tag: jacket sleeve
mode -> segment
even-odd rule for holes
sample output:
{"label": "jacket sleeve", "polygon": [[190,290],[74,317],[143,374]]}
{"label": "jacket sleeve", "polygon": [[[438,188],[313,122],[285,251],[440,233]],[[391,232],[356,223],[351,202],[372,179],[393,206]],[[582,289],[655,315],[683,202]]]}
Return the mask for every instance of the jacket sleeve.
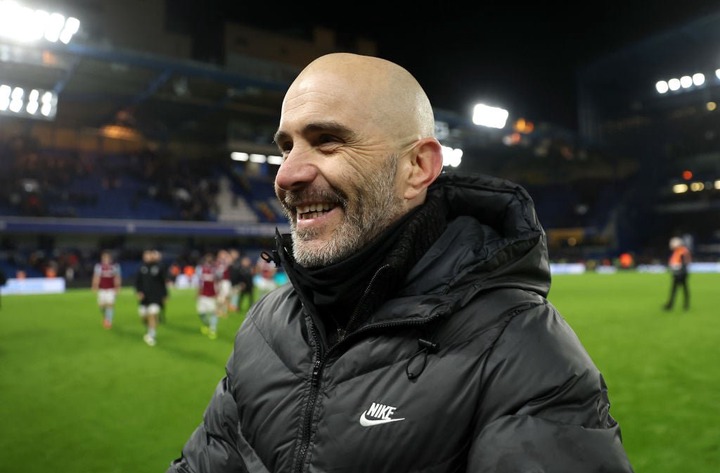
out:
{"label": "jacket sleeve", "polygon": [[512,319],[496,342],[488,359],[483,379],[484,393],[476,431],[468,462],[468,471],[479,473],[561,472],[586,473],[632,473],[633,469],[623,448],[620,428],[609,412],[610,404],[604,379],[576,335],[553,306],[547,303],[520,313]]}
{"label": "jacket sleeve", "polygon": [[236,403],[232,395],[227,389],[228,382],[227,378],[223,378],[219,383],[203,416],[203,421],[195,430],[184,446],[180,457],[172,461],[165,473],[267,473],[266,469],[250,446],[241,435]]}

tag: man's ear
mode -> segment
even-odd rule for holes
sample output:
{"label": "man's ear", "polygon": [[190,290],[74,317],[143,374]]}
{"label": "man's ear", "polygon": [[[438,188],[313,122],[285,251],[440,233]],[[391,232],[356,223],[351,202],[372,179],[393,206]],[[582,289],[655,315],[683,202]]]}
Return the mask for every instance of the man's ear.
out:
{"label": "man's ear", "polygon": [[409,171],[406,178],[405,186],[404,199],[411,201],[421,195],[424,196],[427,188],[432,184],[442,171],[443,163],[442,148],[439,142],[434,138],[423,138],[418,141],[410,152],[409,159]]}

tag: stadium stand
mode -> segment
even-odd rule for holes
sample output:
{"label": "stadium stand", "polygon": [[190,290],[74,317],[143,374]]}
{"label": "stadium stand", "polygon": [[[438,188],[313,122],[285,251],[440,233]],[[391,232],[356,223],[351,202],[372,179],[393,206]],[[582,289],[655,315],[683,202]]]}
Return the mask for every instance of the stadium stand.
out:
{"label": "stadium stand", "polygon": [[[77,1],[72,13],[89,24],[71,44],[19,45],[0,40],[7,54],[1,58],[4,79],[58,92],[57,115],[50,121],[0,112],[0,266],[10,274],[20,269],[42,274],[45,259],[85,276],[84,264],[68,262],[93,260],[100,247],[116,247],[121,259],[134,260],[140,248],[149,244],[164,247],[166,256],[185,264],[206,248],[233,246],[255,250],[268,246],[276,227],[287,228],[272,188],[275,164],[230,161],[232,150],[266,157],[277,151],[271,142],[284,89],[309,58],[341,48],[372,55],[377,45],[365,40],[339,45],[334,32],[323,29],[304,34],[273,33],[234,23],[217,24],[219,33],[214,44],[196,47],[193,37],[166,16],[158,1],[149,1],[144,27],[108,28],[111,13],[131,6],[100,0],[92,9]],[[439,124],[447,128],[443,144],[464,148],[462,171],[487,173],[515,180],[529,189],[551,243],[551,258],[561,260],[611,259],[630,251],[640,262],[664,257],[668,236],[685,232],[694,236],[696,258],[720,258],[719,115],[708,98],[720,88],[720,80],[706,67],[706,84],[660,96],[652,87],[668,71],[698,68],[712,63],[720,29],[720,13],[701,18],[598,59],[578,70],[580,129],[575,133],[544,122],[525,130],[487,131],[450,110],[435,110]],[[688,192],[675,193],[672,186],[685,184]]]}

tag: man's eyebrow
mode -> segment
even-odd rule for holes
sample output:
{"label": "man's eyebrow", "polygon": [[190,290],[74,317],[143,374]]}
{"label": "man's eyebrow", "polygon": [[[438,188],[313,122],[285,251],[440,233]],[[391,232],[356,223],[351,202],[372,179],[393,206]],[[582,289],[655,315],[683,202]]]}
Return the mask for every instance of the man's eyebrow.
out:
{"label": "man's eyebrow", "polygon": [[328,121],[326,122],[317,122],[308,124],[303,130],[303,134],[323,132],[330,133],[344,137],[352,134],[352,132],[349,128],[342,124],[334,121]]}
{"label": "man's eyebrow", "polygon": [[282,131],[278,131],[274,134],[273,138],[273,142],[274,144],[278,144],[282,141],[286,139],[288,136],[288,134]]}
{"label": "man's eyebrow", "polygon": [[[354,132],[346,126],[334,121],[328,121],[326,122],[316,122],[307,124],[303,129],[301,133],[305,136],[322,132],[336,135],[344,139],[354,136]],[[289,138],[289,133],[283,131],[279,131],[275,133],[273,141],[277,144],[281,141]]]}

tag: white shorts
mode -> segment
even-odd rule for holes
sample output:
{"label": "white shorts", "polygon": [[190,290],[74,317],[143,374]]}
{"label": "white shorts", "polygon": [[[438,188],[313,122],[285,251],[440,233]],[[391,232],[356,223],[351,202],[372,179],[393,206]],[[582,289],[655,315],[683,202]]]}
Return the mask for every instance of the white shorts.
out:
{"label": "white shorts", "polygon": [[156,303],[154,303],[147,305],[139,305],[138,312],[140,316],[155,315],[160,314],[160,305]]}
{"label": "white shorts", "polygon": [[97,301],[98,305],[112,305],[115,303],[116,293],[115,289],[100,289],[97,293]]}
{"label": "white shorts", "polygon": [[227,299],[231,293],[232,285],[230,280],[220,280],[219,285],[217,298],[221,301]]}
{"label": "white shorts", "polygon": [[198,296],[196,303],[196,309],[199,314],[213,313],[217,311],[217,302],[216,298],[204,296]]}

